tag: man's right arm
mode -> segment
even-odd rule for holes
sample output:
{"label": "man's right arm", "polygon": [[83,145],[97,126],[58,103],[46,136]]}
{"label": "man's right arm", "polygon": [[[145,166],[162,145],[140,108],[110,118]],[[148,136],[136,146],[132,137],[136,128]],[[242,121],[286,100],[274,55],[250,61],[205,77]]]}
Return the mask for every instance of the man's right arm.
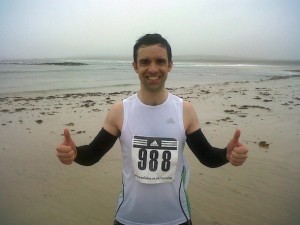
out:
{"label": "man's right arm", "polygon": [[82,165],[86,166],[90,166],[96,163],[112,148],[116,141],[118,137],[111,134],[103,128],[102,128],[98,134],[95,138],[89,145],[85,145],[76,147],[77,154],[75,159],[74,161],[79,164]]}
{"label": "man's right arm", "polygon": [[116,102],[112,107],[107,114],[103,127],[93,141],[89,145],[85,145],[76,147],[74,142],[71,137],[70,132],[66,129],[64,133],[65,138],[63,142],[56,148],[57,152],[57,156],[62,163],[69,165],[74,161],[79,164],[87,166],[93,165],[101,159],[113,146],[118,138],[120,134],[123,122],[123,106],[122,102]]}
{"label": "man's right arm", "polygon": [[103,127],[95,138],[89,145],[85,145],[76,147],[77,155],[74,161],[78,164],[88,166],[92,165],[96,163],[112,148],[119,136],[121,131],[123,120],[123,106],[122,102],[116,102],[108,112],[105,119]]}

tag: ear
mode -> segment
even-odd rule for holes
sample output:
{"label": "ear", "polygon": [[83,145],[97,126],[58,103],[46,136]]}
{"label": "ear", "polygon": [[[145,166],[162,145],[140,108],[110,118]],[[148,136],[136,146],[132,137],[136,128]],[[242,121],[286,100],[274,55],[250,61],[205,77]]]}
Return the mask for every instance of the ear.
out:
{"label": "ear", "polygon": [[133,60],[132,65],[136,73],[138,73],[137,63],[134,61]]}
{"label": "ear", "polygon": [[172,69],[173,63],[172,59],[169,63],[168,67],[168,71],[169,73]]}

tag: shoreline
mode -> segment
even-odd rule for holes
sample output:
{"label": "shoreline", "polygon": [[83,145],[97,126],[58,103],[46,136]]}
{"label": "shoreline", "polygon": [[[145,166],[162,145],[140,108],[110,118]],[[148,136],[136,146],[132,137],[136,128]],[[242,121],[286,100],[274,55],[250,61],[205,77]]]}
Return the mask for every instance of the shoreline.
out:
{"label": "shoreline", "polygon": [[[43,97],[47,95],[51,96],[72,95],[77,95],[75,94],[81,95],[94,93],[97,94],[108,94],[112,92],[137,91],[139,87],[139,83],[135,84],[127,84],[111,85],[99,87],[88,87],[73,89],[56,89],[44,90],[24,91],[4,93],[0,93],[0,99],[8,97],[31,96],[43,96]],[[296,72],[297,74],[288,75],[280,76],[275,75],[271,76],[265,75],[260,79],[254,80],[248,81],[250,80],[223,81],[217,82],[217,81],[199,84],[194,85],[191,81],[190,86],[184,86],[187,88],[193,88],[193,86],[197,86],[218,85],[234,83],[242,83],[263,82],[273,80],[279,80],[296,78],[300,78],[300,70],[287,70],[285,71]],[[167,89],[171,91],[175,89],[182,88],[178,83],[175,87],[167,87]],[[101,91],[98,90],[101,89]]]}
{"label": "shoreline", "polygon": [[[250,149],[248,161],[241,167],[226,166],[216,169],[203,167],[186,147],[185,154],[190,163],[191,171],[188,191],[191,203],[193,223],[210,225],[215,224],[230,225],[234,224],[245,225],[261,225],[261,223],[276,225],[286,224],[295,225],[300,221],[300,217],[297,210],[300,206],[300,198],[298,194],[300,187],[300,154],[298,150],[300,145],[300,78],[292,76],[288,79],[272,79],[238,82],[226,82],[185,87],[167,88],[171,92],[194,104],[203,132],[211,144],[222,148],[232,136],[236,128],[242,129],[241,140]],[[118,142],[113,148],[100,162],[90,168],[77,165],[66,166],[59,163],[55,155],[55,147],[61,141],[63,128],[69,128],[77,145],[87,144],[95,137],[102,125],[106,112],[115,101],[121,100],[134,92],[134,90],[123,91],[113,90],[107,93],[99,92],[49,94],[6,96],[0,97],[0,146],[0,223],[8,225],[24,223],[29,224],[38,224],[46,220],[50,225],[69,224],[98,224],[109,225],[113,223],[116,201],[121,185],[121,154]]]}

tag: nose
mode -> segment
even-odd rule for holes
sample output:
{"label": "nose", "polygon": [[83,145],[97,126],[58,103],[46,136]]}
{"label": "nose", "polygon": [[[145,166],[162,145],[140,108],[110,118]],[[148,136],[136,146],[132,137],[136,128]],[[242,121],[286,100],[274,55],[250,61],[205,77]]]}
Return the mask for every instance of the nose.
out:
{"label": "nose", "polygon": [[152,74],[153,74],[157,73],[158,69],[157,65],[155,63],[151,63],[150,65],[149,63],[148,72]]}

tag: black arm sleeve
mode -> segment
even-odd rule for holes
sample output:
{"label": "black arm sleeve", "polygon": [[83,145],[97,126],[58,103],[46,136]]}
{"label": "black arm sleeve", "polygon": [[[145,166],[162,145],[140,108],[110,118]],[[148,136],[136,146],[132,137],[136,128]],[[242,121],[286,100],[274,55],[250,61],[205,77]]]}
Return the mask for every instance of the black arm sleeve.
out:
{"label": "black arm sleeve", "polygon": [[227,152],[226,148],[222,149],[216,148],[211,146],[200,129],[188,135],[186,141],[189,147],[201,163],[208,167],[213,168],[219,167],[227,163],[228,161],[226,157]]}
{"label": "black arm sleeve", "polygon": [[103,127],[95,138],[89,145],[85,145],[76,147],[77,151],[77,155],[74,161],[79,164],[82,165],[86,166],[90,166],[98,162],[112,147],[115,143],[118,137],[113,135],[108,132],[107,132]]}

